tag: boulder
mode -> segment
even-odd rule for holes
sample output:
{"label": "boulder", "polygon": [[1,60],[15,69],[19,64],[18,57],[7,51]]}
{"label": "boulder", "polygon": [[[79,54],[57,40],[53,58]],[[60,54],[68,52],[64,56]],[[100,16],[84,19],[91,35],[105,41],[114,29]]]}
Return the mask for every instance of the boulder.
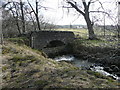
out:
{"label": "boulder", "polygon": [[112,73],[114,71],[109,67],[104,67],[104,69],[103,70],[109,73]]}
{"label": "boulder", "polygon": [[111,68],[113,72],[119,72],[120,70],[116,65],[111,65],[110,68]]}
{"label": "boulder", "polygon": [[118,73],[114,73],[119,77],[120,77],[120,72],[116,72]]}

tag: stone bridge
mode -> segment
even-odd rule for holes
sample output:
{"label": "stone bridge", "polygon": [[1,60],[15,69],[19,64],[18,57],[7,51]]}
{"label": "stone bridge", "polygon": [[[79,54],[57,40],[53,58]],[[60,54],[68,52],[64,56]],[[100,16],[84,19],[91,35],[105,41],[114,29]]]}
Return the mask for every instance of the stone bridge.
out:
{"label": "stone bridge", "polygon": [[30,44],[32,48],[41,50],[45,48],[49,48],[54,47],[65,45],[70,42],[74,39],[74,33],[73,32],[63,31],[32,31],[30,34]]}

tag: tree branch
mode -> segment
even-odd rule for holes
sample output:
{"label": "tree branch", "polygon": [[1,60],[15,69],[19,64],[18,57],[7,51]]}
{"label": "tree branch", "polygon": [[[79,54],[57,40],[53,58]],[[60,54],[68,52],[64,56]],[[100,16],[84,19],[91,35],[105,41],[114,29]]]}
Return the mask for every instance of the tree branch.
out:
{"label": "tree branch", "polygon": [[91,13],[104,13],[108,15],[109,17],[110,15],[110,14],[106,12],[102,11],[88,11]]}
{"label": "tree branch", "polygon": [[85,0],[82,0],[82,2],[85,8],[87,6]]}
{"label": "tree branch", "polygon": [[73,8],[73,7],[61,6],[64,8]]}
{"label": "tree branch", "polygon": [[36,13],[29,1],[27,0],[27,1],[31,8],[34,13],[35,15]]}
{"label": "tree branch", "polygon": [[2,8],[5,8],[7,5],[11,3],[12,2],[7,2],[6,4],[2,5]]}
{"label": "tree branch", "polygon": [[88,11],[90,6],[90,5],[92,2],[91,1],[93,0],[90,0],[88,3]]}
{"label": "tree branch", "polygon": [[79,9],[76,5],[69,1],[66,3],[68,3],[80,13],[81,13],[84,17],[85,13]]}

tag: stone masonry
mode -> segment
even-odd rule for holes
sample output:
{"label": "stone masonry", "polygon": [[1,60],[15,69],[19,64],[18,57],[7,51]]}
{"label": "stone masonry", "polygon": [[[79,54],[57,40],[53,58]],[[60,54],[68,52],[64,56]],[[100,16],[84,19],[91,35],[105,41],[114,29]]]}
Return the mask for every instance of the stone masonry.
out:
{"label": "stone masonry", "polygon": [[51,41],[55,41],[55,40],[63,42],[65,44],[66,44],[72,41],[73,39],[74,41],[74,33],[73,32],[63,31],[33,31],[28,35],[30,35],[29,39],[30,37],[30,45],[32,48],[40,50],[46,47]]}

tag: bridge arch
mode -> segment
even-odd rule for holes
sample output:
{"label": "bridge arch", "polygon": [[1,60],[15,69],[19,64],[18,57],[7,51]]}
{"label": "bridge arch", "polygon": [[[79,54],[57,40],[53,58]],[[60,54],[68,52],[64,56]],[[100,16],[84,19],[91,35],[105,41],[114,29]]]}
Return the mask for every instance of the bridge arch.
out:
{"label": "bridge arch", "polygon": [[48,42],[44,48],[49,48],[61,46],[65,45],[65,43],[63,41],[59,40],[52,40]]}
{"label": "bridge arch", "polygon": [[72,41],[73,39],[74,41],[74,33],[73,32],[63,31],[33,31],[29,33],[27,34],[29,35],[27,35],[30,40],[30,46],[35,49],[42,50],[46,47],[48,46],[49,47],[55,47],[64,45]]}

